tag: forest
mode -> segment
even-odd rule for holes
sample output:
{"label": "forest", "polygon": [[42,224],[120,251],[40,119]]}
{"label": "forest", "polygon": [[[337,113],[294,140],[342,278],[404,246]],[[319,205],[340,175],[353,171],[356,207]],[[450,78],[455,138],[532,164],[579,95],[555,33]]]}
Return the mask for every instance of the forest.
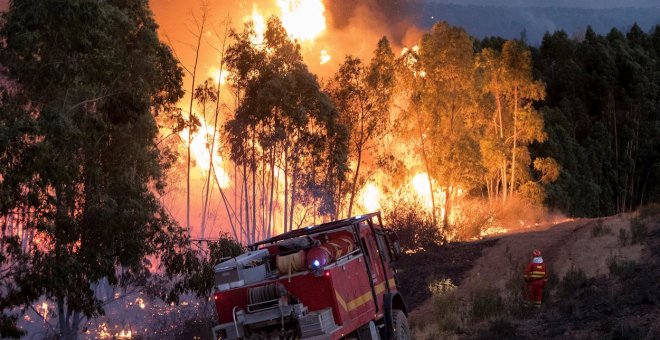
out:
{"label": "forest", "polygon": [[[104,314],[104,303],[93,288],[102,282],[114,286],[150,286],[160,298],[173,303],[186,291],[206,297],[212,288],[212,267],[219,258],[240,252],[242,246],[293,229],[350,216],[369,209],[383,209],[386,219],[412,225],[419,220],[419,231],[412,230],[411,242],[444,242],[479,238],[488,227],[507,227],[501,213],[536,207],[574,217],[609,216],[660,200],[660,25],[647,33],[635,24],[627,33],[614,29],[603,37],[589,28],[578,38],[561,31],[546,34],[538,48],[517,40],[471,38],[465,30],[440,21],[420,37],[418,44],[399,51],[384,37],[375,44],[370,59],[346,55],[332,77],[321,78],[311,72],[303,58],[299,41],[291,37],[280,19],[272,16],[262,25],[252,22],[216,35],[219,79],[204,79],[196,65],[181,64],[176,52],[158,36],[156,23],[145,1],[47,1],[15,1],[3,15],[0,31],[0,264],[0,337],[20,337],[25,332],[15,326],[21,314],[43,296],[55,303],[58,338],[74,339],[85,321]],[[173,178],[187,185],[187,221],[175,221],[164,204]],[[190,207],[191,166],[206,168],[201,207]],[[206,18],[201,15],[193,31],[199,54]],[[223,233],[206,231],[212,220],[222,220]],[[199,226],[191,222],[191,210],[202,210]],[[195,137],[200,135],[201,158],[194,157]],[[183,78],[192,76],[191,89],[183,89]]]}

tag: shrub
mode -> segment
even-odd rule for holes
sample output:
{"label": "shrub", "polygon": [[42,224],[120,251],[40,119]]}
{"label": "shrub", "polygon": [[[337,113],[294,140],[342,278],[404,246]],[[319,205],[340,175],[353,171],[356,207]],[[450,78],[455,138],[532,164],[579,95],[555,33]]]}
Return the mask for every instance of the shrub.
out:
{"label": "shrub", "polygon": [[631,278],[635,272],[637,268],[637,264],[633,261],[622,259],[615,256],[610,256],[607,260],[607,264],[610,274],[620,278],[620,279],[624,279]]}
{"label": "shrub", "polygon": [[461,308],[461,304],[455,292],[456,286],[448,279],[442,279],[429,284],[429,289],[433,295],[433,299],[434,313],[436,318],[439,331],[458,331],[462,326],[462,322],[461,318],[462,314]]}
{"label": "shrub", "polygon": [[459,241],[469,240],[473,239],[480,238],[485,231],[491,230],[497,228],[495,221],[495,216],[494,212],[489,204],[476,200],[463,200],[460,205],[460,213],[455,216],[453,221],[454,225],[449,232],[452,240]]}
{"label": "shrub", "polygon": [[481,339],[517,339],[517,325],[513,323],[510,319],[506,318],[497,318],[489,323],[489,326],[487,332],[481,334]]}
{"label": "shrub", "polygon": [[586,275],[582,269],[576,268],[573,265],[569,270],[564,276],[559,284],[560,291],[564,295],[570,295],[575,291],[582,288],[586,287],[588,280]]}
{"label": "shrub", "polygon": [[499,315],[504,311],[504,303],[497,288],[490,288],[479,288],[474,291],[472,295],[472,303],[470,311],[470,315],[474,320],[479,321],[485,320],[491,317]]}
{"label": "shrub", "polygon": [[643,220],[648,218],[653,217],[660,215],[660,204],[656,203],[651,203],[640,208],[638,214],[639,218]]}
{"label": "shrub", "polygon": [[611,231],[608,227],[604,226],[603,220],[599,218],[596,222],[596,225],[592,228],[591,232],[591,236],[594,238],[602,236],[611,233]]}
{"label": "shrub", "polygon": [[645,241],[648,232],[646,224],[642,220],[638,218],[632,218],[630,224],[630,243],[634,245],[635,244],[639,244]]}
{"label": "shrub", "polygon": [[401,200],[389,202],[384,208],[384,217],[389,225],[397,234],[401,242],[401,246],[403,251],[422,249],[428,249],[433,246],[442,244],[443,242],[438,225],[434,223],[431,215],[417,202],[409,202]]}
{"label": "shrub", "polygon": [[630,233],[625,229],[620,229],[619,231],[618,242],[619,240],[619,245],[623,247],[628,246],[630,243]]}
{"label": "shrub", "polygon": [[547,270],[547,274],[548,280],[543,290],[543,302],[547,301],[550,297],[550,292],[556,288],[560,282],[559,278],[555,271],[554,272],[553,267],[549,267]]}
{"label": "shrub", "polygon": [[436,280],[428,284],[429,290],[433,296],[440,296],[447,293],[451,292],[457,288],[450,279],[446,278],[444,279]]}
{"label": "shrub", "polygon": [[629,339],[644,339],[646,334],[647,330],[642,327],[633,326],[626,324],[623,321],[614,326],[611,334],[611,338],[614,339],[626,340]]}
{"label": "shrub", "polygon": [[524,294],[527,289],[527,285],[523,278],[523,271],[524,263],[516,266],[512,262],[511,267],[512,269],[505,284],[505,308],[508,313],[513,316],[520,317],[525,314]]}

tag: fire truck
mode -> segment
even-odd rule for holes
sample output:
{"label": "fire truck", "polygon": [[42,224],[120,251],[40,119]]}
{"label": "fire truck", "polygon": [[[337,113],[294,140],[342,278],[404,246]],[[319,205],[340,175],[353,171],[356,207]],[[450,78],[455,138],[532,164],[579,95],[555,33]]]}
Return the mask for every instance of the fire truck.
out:
{"label": "fire truck", "polygon": [[396,234],[382,225],[380,212],[293,230],[249,246],[248,251],[215,266],[215,286],[213,296],[220,324],[213,328],[214,337],[221,339],[410,339],[406,304],[399,292],[395,262],[402,253]]}

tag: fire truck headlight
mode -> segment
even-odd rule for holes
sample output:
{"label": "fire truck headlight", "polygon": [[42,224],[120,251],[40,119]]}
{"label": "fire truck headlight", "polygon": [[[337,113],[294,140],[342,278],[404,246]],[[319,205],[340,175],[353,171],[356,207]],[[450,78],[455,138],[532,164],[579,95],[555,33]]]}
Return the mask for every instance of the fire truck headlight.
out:
{"label": "fire truck headlight", "polygon": [[318,260],[314,260],[313,263],[313,267],[316,268],[320,267],[320,261]]}

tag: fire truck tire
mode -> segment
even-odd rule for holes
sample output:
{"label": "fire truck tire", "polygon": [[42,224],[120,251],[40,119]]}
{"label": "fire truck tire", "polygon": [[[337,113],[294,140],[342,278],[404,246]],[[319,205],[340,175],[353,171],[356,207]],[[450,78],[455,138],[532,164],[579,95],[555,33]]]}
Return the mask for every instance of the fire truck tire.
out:
{"label": "fire truck tire", "polygon": [[392,311],[392,321],[394,328],[394,335],[393,340],[410,340],[411,338],[409,326],[408,321],[405,314],[402,310],[396,309]]}

